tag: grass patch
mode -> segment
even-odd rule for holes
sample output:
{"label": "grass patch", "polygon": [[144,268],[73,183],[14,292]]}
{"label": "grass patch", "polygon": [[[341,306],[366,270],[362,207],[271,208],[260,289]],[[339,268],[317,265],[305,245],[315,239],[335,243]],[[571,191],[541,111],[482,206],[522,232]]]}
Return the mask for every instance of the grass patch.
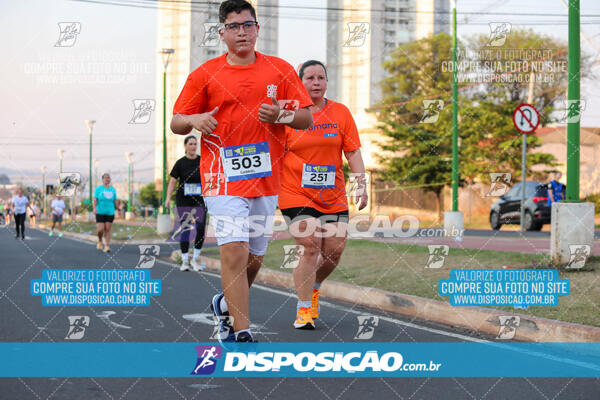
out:
{"label": "grass patch", "polygon": [[[449,301],[448,297],[437,296],[439,279],[448,279],[450,269],[498,269],[505,265],[514,268],[550,268],[549,256],[523,253],[485,250],[451,248],[446,258],[444,267],[440,269],[425,269],[429,254],[427,246],[381,243],[364,240],[349,240],[339,265],[329,279],[358,285],[371,287],[438,300]],[[511,307],[496,307],[496,309],[600,327],[600,257],[593,256],[588,259],[585,269],[578,271],[559,269],[559,278],[570,280],[570,295],[560,297],[558,307],[531,307],[526,310],[516,310]],[[293,244],[293,239],[286,239],[271,242],[264,260],[264,267],[285,272],[292,270],[280,268],[284,258],[283,245]],[[203,249],[204,256],[219,258],[218,248]]]}
{"label": "grass patch", "polygon": [[[168,238],[169,234],[165,234],[161,235],[157,234],[155,225],[151,224],[141,226],[116,223],[113,223],[111,231],[111,240],[128,240],[163,239]],[[79,221],[72,222],[68,221],[63,223],[63,231],[68,232],[95,235],[96,233],[96,226],[95,222]],[[49,228],[52,224],[45,221]]]}

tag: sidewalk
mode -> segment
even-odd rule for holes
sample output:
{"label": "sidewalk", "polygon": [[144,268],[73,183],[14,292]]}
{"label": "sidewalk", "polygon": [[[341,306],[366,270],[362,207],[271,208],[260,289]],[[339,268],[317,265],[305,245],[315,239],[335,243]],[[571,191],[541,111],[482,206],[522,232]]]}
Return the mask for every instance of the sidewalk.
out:
{"label": "sidewalk", "polygon": [[[499,231],[490,231],[490,236],[468,235],[462,237],[462,240],[458,241],[453,237],[431,237],[423,236],[401,237],[394,237],[394,233],[399,234],[398,230],[383,230],[383,237],[376,237],[372,232],[367,235],[365,233],[355,230],[349,232],[349,240],[367,240],[384,243],[412,244],[420,246],[435,245],[447,245],[451,248],[458,248],[480,250],[488,250],[505,251],[536,254],[549,254],[551,241],[550,236],[540,237],[507,237],[504,235],[500,236]],[[272,240],[287,239],[292,237],[288,231],[282,232],[274,232]],[[596,239],[590,255],[596,256],[600,256],[600,240]]]}
{"label": "sidewalk", "polygon": [[[451,248],[457,248],[481,250],[488,250],[505,251],[536,254],[550,254],[550,248],[551,242],[550,237],[546,238],[509,238],[489,236],[491,237],[465,236],[462,241],[458,241],[454,238],[439,237],[435,238],[378,238],[368,239],[379,242],[411,244],[424,246],[429,245],[447,245]],[[591,253],[594,256],[600,256],[600,241],[595,240]]]}

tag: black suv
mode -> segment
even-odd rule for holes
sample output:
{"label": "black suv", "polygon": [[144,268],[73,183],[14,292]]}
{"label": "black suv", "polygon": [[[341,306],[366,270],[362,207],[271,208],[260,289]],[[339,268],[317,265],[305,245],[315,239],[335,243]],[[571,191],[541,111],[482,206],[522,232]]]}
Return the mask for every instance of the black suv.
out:
{"label": "black suv", "polygon": [[[539,231],[544,224],[550,223],[551,208],[548,204],[548,192],[547,185],[532,181],[527,181],[526,184],[524,208],[525,206],[524,229],[529,230]],[[506,194],[502,195],[498,201],[492,205],[490,212],[490,225],[493,230],[499,230],[502,224],[520,224],[520,207],[522,183],[518,182]]]}

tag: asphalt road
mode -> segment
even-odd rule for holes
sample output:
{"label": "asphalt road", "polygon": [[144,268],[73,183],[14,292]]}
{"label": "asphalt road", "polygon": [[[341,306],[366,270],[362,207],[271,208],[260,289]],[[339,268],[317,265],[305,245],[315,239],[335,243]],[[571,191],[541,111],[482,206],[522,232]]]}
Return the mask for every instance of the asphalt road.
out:
{"label": "asphalt road", "polygon": [[[30,280],[40,278],[42,268],[133,268],[139,259],[139,250],[137,245],[114,245],[110,254],[99,253],[93,244],[66,238],[50,237],[40,231],[28,229],[26,241],[15,240],[12,229],[0,228],[0,340],[4,342],[65,342],[69,315],[89,315],[90,322],[82,342],[207,342],[212,332],[209,304],[212,295],[220,289],[220,277],[209,273],[180,272],[173,264],[159,260],[152,269],[152,278],[162,279],[163,293],[147,307],[43,307],[39,297],[31,297],[29,289]],[[386,379],[349,378],[333,379],[278,378],[262,379],[172,378],[28,378],[10,379],[0,379],[0,399],[282,399],[370,399],[375,397],[396,399],[598,399],[600,379],[464,378],[418,378]],[[260,342],[278,341],[327,342],[353,341],[358,328],[357,315],[369,314],[379,316],[380,321],[371,340],[379,342],[455,342],[494,339],[443,326],[324,299],[321,318],[315,331],[299,331],[292,328],[295,311],[295,300],[289,291],[257,285],[251,290],[251,319]],[[161,244],[161,255],[168,255],[174,247]]]}

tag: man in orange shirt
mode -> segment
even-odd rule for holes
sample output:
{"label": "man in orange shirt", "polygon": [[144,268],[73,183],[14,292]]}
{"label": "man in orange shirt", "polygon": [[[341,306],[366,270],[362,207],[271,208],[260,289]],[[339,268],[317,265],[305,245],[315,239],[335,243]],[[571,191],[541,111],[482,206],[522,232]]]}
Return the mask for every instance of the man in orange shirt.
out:
{"label": "man in orange shirt", "polygon": [[360,150],[361,145],[356,125],[351,113],[347,107],[324,97],[327,87],[327,71],[321,61],[309,60],[300,67],[299,75],[314,104],[310,109],[313,114],[314,126],[305,130],[286,128],[286,152],[284,161],[281,193],[279,197],[279,206],[290,227],[290,232],[296,243],[304,249],[297,266],[293,271],[294,281],[298,295],[297,313],[294,327],[298,329],[315,329],[314,319],[319,317],[319,287],[337,266],[345,246],[348,217],[348,204],[344,178],[342,153],[346,158],[357,182],[356,199],[359,211],[367,205],[368,198],[365,188],[365,169]]}
{"label": "man in orange shirt", "polygon": [[[228,49],[228,53],[208,61],[190,74],[174,107],[171,129],[174,133],[185,135],[195,128],[202,134],[200,167],[203,194],[220,249],[223,292],[214,296],[211,306],[220,323],[222,341],[254,341],[249,328],[248,305],[249,287],[258,272],[267,247],[280,188],[281,163],[285,144],[285,125],[298,129],[306,129],[312,125],[312,116],[308,108],[312,102],[292,66],[282,59],[261,54],[254,50],[259,29],[254,8],[245,0],[228,0],[220,4],[219,16],[222,27],[219,32]],[[229,323],[229,315],[233,320],[233,327]]]}

